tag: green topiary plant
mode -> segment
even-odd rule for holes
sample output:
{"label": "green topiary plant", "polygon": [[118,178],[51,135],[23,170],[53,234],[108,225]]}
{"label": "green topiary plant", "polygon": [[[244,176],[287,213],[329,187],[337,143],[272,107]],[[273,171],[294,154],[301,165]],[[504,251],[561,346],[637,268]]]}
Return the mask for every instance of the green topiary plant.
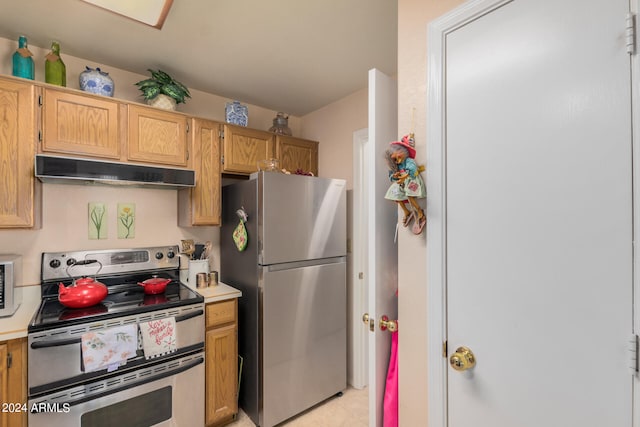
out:
{"label": "green topiary plant", "polygon": [[151,74],[151,78],[135,83],[142,93],[143,98],[146,100],[150,100],[155,98],[162,93],[174,99],[178,103],[185,103],[185,98],[191,98],[190,93],[187,87],[181,83],[175,80],[165,72],[158,70],[147,69]]}

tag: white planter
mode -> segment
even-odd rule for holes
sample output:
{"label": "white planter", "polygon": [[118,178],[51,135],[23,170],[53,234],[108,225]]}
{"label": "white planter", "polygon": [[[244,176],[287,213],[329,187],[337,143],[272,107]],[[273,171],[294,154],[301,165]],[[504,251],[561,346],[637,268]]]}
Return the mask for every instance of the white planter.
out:
{"label": "white planter", "polygon": [[151,106],[167,110],[176,110],[177,103],[175,99],[171,97],[164,94],[158,94],[154,99],[147,100],[147,104]]}

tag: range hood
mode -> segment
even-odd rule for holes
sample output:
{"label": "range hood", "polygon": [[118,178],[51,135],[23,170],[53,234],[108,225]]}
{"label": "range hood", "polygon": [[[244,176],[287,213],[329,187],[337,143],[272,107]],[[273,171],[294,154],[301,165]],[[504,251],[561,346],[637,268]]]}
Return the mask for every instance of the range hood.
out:
{"label": "range hood", "polygon": [[167,189],[175,189],[186,188],[195,186],[195,174],[193,170],[185,169],[149,166],[144,165],[83,159],[43,155],[38,154],[35,158],[35,176],[43,182],[65,184],[97,184],[143,186]]}

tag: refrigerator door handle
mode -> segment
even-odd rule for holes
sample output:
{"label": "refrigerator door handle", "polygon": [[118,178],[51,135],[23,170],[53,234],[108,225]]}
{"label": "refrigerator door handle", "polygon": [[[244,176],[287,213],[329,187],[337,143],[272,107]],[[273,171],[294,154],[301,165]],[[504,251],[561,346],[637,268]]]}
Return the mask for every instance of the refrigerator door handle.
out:
{"label": "refrigerator door handle", "polygon": [[346,262],[346,256],[342,256],[336,257],[317,259],[300,261],[294,261],[290,262],[267,265],[261,266],[269,272],[273,272],[298,268],[302,268],[310,266],[324,265],[333,264],[337,264]]}

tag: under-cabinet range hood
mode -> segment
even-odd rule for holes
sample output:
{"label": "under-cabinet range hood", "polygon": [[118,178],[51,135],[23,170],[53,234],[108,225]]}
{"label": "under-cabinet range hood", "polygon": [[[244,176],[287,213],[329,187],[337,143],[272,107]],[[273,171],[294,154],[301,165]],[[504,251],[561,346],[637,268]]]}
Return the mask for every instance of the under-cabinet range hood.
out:
{"label": "under-cabinet range hood", "polygon": [[162,167],[84,159],[42,155],[38,154],[35,158],[35,176],[43,182],[65,184],[103,184],[141,186],[168,189],[177,189],[195,186],[195,174],[194,170]]}

